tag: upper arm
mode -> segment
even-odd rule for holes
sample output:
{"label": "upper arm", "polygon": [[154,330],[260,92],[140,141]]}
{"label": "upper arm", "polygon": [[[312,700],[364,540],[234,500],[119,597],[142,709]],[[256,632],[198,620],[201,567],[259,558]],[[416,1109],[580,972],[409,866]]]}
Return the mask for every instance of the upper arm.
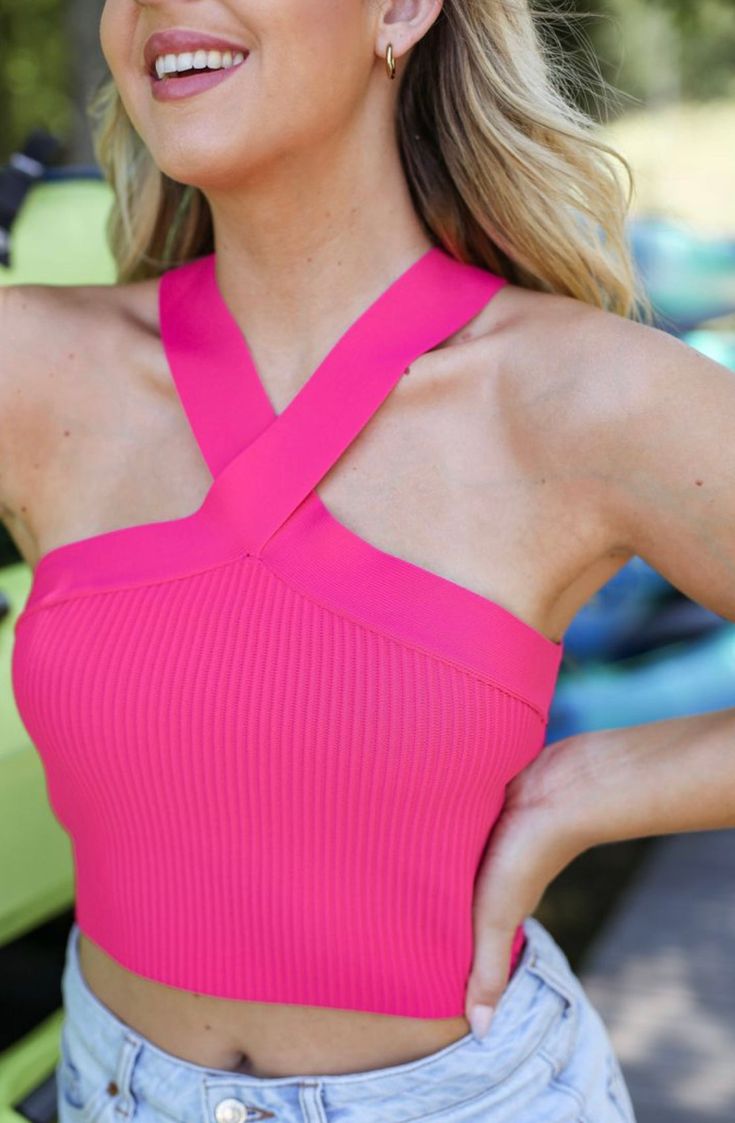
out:
{"label": "upper arm", "polygon": [[46,511],[55,510],[60,486],[82,441],[67,440],[98,428],[101,419],[111,408],[102,382],[114,368],[117,355],[125,354],[129,333],[126,316],[121,314],[114,287],[102,285],[65,286],[45,284],[22,284],[0,289],[0,517],[23,555],[35,556],[39,531]]}
{"label": "upper arm", "polygon": [[41,284],[0,286],[0,460],[0,509],[4,520],[18,518],[21,506],[26,504],[36,465],[41,466],[50,454],[59,396],[64,390],[57,376],[64,367],[59,358],[71,351],[73,340],[77,338],[74,289]]}
{"label": "upper arm", "polygon": [[735,620],[735,373],[662,330],[600,312],[596,318],[599,326],[598,347],[590,350],[588,365],[596,364],[595,377],[605,381],[596,397],[597,413],[589,409],[590,437],[584,451],[600,484],[601,499],[616,544],[643,558],[684,594],[719,615]]}
{"label": "upper arm", "polygon": [[0,390],[0,515],[5,515],[10,501],[11,484],[10,480],[15,434],[14,416],[17,410],[22,350],[19,346],[19,338],[24,332],[18,321],[19,303],[17,296],[17,288],[12,286],[0,286]]}

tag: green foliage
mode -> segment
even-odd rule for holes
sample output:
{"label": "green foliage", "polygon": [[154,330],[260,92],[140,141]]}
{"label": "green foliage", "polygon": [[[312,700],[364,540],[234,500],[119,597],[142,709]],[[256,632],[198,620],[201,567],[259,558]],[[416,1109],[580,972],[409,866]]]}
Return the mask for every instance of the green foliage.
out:
{"label": "green foliage", "polygon": [[597,0],[597,5],[608,16],[599,22],[595,39],[595,49],[607,63],[606,77],[632,97],[647,102],[708,100],[715,97],[735,96],[735,6],[730,0]]}
{"label": "green foliage", "polygon": [[64,33],[62,0],[0,0],[0,103],[4,107],[0,117],[0,159],[5,159],[25,138],[32,129],[38,127],[45,128],[64,139],[68,134],[72,117],[71,91],[74,60]]}
{"label": "green foliage", "polygon": [[735,97],[735,6],[731,0],[697,0],[696,4],[678,0],[665,0],[665,6],[670,8],[681,37],[682,92],[685,97],[709,98],[724,94]]}

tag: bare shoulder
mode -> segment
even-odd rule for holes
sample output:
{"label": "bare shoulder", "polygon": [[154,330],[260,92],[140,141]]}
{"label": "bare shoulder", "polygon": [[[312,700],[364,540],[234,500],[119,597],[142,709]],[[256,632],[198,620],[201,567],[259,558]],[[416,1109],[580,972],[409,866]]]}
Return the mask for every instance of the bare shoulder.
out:
{"label": "bare shoulder", "polygon": [[631,414],[642,416],[642,403],[662,393],[661,375],[667,368],[667,357],[684,345],[661,330],[563,295],[528,290],[509,284],[498,293],[486,345],[492,349],[494,380],[493,401],[517,453],[527,469],[557,487],[557,491],[608,521],[602,531],[613,549],[623,545],[616,540],[615,486],[626,444],[626,430]]}
{"label": "bare shoulder", "polygon": [[74,337],[72,293],[60,287],[40,284],[19,284],[0,288],[0,329],[4,344],[0,354],[0,416],[2,420],[0,448],[0,499],[4,519],[11,514],[30,448],[38,441],[42,441],[44,427],[48,424],[54,403],[54,372],[62,352],[67,352]]}
{"label": "bare shoulder", "polygon": [[495,356],[499,364],[500,390],[511,398],[515,416],[532,426],[538,439],[534,445],[540,455],[550,457],[567,453],[566,462],[573,466],[596,465],[600,434],[617,430],[637,398],[648,392],[647,383],[659,365],[655,359],[682,345],[662,330],[626,318],[563,295],[532,291],[508,284],[496,297],[498,304],[490,335],[496,334]]}
{"label": "bare shoulder", "polygon": [[[734,566],[735,550],[735,455],[731,436],[735,422],[735,379],[731,369],[663,329],[590,310],[573,319],[572,340],[565,343],[559,330],[550,336],[550,396],[537,415],[546,419],[548,432],[538,437],[545,457],[555,452],[560,468],[578,490],[596,496],[596,510],[604,515],[606,535],[618,547],[643,558],[686,596],[728,620],[735,620]],[[542,349],[536,340],[525,354],[522,379],[537,387],[542,380]]]}
{"label": "bare shoulder", "polygon": [[[0,288],[0,327],[4,344],[0,352],[0,415],[2,419],[0,447],[0,502],[4,522],[18,512],[18,504],[27,500],[31,480],[44,472],[44,465],[52,464],[65,428],[74,420],[82,427],[94,423],[96,413],[111,396],[111,374],[120,367],[120,356],[128,354],[136,333],[131,327],[136,314],[136,303],[125,290],[138,286],[20,284]],[[97,389],[104,373],[108,393],[103,395]]]}
{"label": "bare shoulder", "polygon": [[687,444],[686,436],[695,421],[695,405],[702,410],[704,401],[716,400],[710,411],[716,415],[718,406],[731,420],[735,383],[730,370],[665,330],[576,302],[579,307],[566,309],[562,298],[554,298],[561,314],[557,317],[542,314],[533,319],[533,327],[525,333],[522,367],[532,401],[539,402],[541,419],[549,422],[544,444],[554,454],[573,447],[577,464],[607,484],[608,492],[634,482],[649,465],[649,457],[663,450],[672,433],[677,432],[682,450]]}

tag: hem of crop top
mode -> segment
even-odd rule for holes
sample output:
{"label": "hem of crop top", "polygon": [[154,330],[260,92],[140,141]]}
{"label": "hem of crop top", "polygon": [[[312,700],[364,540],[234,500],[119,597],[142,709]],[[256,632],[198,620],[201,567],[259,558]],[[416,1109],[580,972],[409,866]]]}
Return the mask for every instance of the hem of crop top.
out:
{"label": "hem of crop top", "polygon": [[[122,967],[152,981],[157,981],[176,989],[193,990],[230,1001],[254,1001],[249,995],[224,993],[220,990],[207,989],[206,980],[191,980],[183,981],[159,970],[154,976],[145,967],[110,945],[103,934],[97,932],[89,917],[80,915],[81,910],[77,908],[75,918],[76,927],[82,934],[100,947]],[[519,968],[528,943],[525,922],[521,921],[516,925],[511,942],[505,986],[509,985]],[[388,1012],[387,1016],[419,1017],[423,1020],[441,1020],[465,1015],[464,1005],[459,1008],[454,1006],[430,1013],[403,1010]],[[323,1003],[320,1008],[386,1014],[385,1010],[376,1010],[367,1006],[333,1006]],[[298,995],[295,1000],[296,1004],[314,1005],[313,1002],[300,1002]],[[99,1001],[91,990],[94,1001]],[[256,997],[255,1001],[264,1001]]]}

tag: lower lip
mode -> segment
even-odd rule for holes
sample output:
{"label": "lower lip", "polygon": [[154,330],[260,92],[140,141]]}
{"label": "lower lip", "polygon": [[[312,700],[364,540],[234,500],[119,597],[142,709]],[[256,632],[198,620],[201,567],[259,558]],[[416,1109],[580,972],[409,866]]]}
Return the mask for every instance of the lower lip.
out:
{"label": "lower lip", "polygon": [[247,54],[242,63],[238,63],[228,68],[221,68],[217,70],[204,70],[200,73],[176,78],[167,77],[160,80],[156,75],[150,77],[151,88],[153,95],[157,100],[166,101],[182,99],[199,93],[221,83],[242,67],[249,56]]}

